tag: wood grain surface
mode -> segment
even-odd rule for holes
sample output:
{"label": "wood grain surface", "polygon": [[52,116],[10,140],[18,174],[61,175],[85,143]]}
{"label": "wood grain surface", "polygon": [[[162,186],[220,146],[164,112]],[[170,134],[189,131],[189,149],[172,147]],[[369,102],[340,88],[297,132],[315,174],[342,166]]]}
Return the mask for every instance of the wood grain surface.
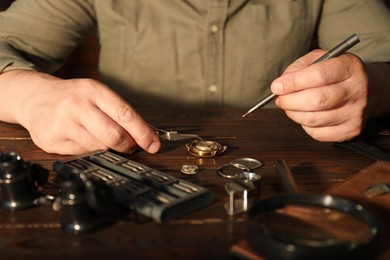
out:
{"label": "wood grain surface", "polygon": [[[245,111],[237,110],[217,109],[211,110],[140,111],[148,122],[159,128],[197,134],[207,140],[214,140],[228,147],[226,152],[214,158],[199,158],[190,155],[185,148],[186,140],[172,142],[163,140],[160,152],[154,155],[148,154],[141,149],[125,157],[140,163],[205,187],[213,191],[215,197],[212,203],[204,208],[161,225],[143,216],[134,217],[129,211],[127,220],[119,220],[111,225],[85,235],[71,235],[60,228],[61,211],[53,211],[50,205],[10,213],[0,208],[0,249],[1,259],[29,259],[48,258],[65,259],[86,257],[109,258],[116,259],[120,258],[195,259],[203,258],[224,259],[233,257],[229,253],[231,245],[244,238],[246,234],[245,213],[231,217],[226,214],[224,205],[229,199],[223,187],[228,181],[219,177],[216,171],[219,166],[238,158],[248,157],[261,160],[265,166],[255,171],[262,176],[260,195],[252,199],[258,200],[285,192],[272,166],[276,159],[284,159],[290,167],[301,193],[322,193],[376,162],[352,151],[337,147],[329,143],[318,142],[309,137],[300,126],[288,119],[280,109],[262,109],[244,118],[240,117]],[[53,162],[69,157],[45,153],[32,143],[27,131],[18,125],[0,123],[0,150],[5,153],[16,151],[26,160],[41,164],[50,171],[49,183],[44,186],[44,193],[56,196],[58,190],[55,172],[51,170]],[[367,140],[387,151],[390,151],[390,141],[388,136],[379,134],[388,126],[388,120],[374,122],[365,136]],[[202,167],[198,174],[190,176],[183,175],[180,171],[183,164],[194,164]]]}

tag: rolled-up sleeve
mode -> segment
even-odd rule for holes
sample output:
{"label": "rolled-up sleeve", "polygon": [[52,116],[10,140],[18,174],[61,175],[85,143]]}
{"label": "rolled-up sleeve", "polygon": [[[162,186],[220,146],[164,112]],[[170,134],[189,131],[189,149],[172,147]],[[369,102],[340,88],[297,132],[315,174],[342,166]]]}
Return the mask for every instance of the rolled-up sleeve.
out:
{"label": "rolled-up sleeve", "polygon": [[359,56],[366,62],[386,62],[390,61],[390,12],[384,3],[380,0],[326,0],[322,12],[322,18],[319,24],[319,43],[322,48],[328,49],[355,32],[360,38],[361,42],[350,50]]}
{"label": "rolled-up sleeve", "polygon": [[93,5],[90,1],[58,0],[17,0],[5,11],[0,13],[0,70],[26,69],[37,70],[51,73],[57,70],[64,62],[69,55],[85,36],[96,31],[96,24]]}

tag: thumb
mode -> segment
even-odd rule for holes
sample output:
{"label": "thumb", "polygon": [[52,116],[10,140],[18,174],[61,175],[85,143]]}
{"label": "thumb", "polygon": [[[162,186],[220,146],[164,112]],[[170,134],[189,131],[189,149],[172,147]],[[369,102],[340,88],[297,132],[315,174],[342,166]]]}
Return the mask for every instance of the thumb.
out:
{"label": "thumb", "polygon": [[284,71],[282,75],[300,70],[309,66],[312,64],[319,58],[326,53],[326,51],[321,49],[316,49],[303,56],[299,58],[287,67],[285,71]]}
{"label": "thumb", "polygon": [[277,95],[286,94],[291,92],[300,90],[297,85],[296,79],[296,75],[294,73],[302,70],[308,67],[312,64],[319,58],[326,53],[326,50],[316,49],[301,57],[288,66],[281,76],[275,79],[271,84],[271,91]]}

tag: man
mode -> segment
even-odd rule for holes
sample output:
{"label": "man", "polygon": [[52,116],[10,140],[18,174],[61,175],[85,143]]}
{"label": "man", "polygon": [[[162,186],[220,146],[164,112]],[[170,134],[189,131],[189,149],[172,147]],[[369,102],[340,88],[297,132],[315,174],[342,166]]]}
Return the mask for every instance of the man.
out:
{"label": "man", "polygon": [[[189,107],[248,107],[270,91],[278,95],[275,104],[285,110],[287,115],[302,126],[309,135],[320,141],[342,141],[358,136],[368,118],[390,115],[390,107],[387,100],[390,93],[389,65],[385,63],[390,61],[390,23],[389,12],[381,1],[349,0],[344,1],[298,0],[209,0],[133,1],[42,0],[38,1],[18,0],[0,16],[0,68],[4,69],[0,77],[0,120],[21,124],[29,131],[34,143],[49,153],[72,154],[100,148],[111,148],[121,152],[132,152],[137,144],[150,153],[156,153],[160,146],[158,138],[134,108],[145,105],[161,108],[166,106]],[[97,31],[101,50],[99,66],[104,83],[88,79],[63,80],[46,74],[56,71],[83,37]],[[307,54],[315,34],[322,49],[330,49],[355,32],[362,41],[348,54],[309,66],[315,60],[326,51],[318,50]]]}

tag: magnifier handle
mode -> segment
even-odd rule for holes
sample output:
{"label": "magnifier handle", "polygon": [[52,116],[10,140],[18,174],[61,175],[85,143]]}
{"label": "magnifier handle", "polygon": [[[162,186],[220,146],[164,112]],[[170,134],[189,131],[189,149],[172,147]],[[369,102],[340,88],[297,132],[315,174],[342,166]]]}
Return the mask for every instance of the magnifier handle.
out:
{"label": "magnifier handle", "polygon": [[298,193],[298,189],[294,178],[286,162],[282,159],[275,160],[274,167],[279,175],[281,179],[282,183],[284,187],[290,194],[294,194]]}

